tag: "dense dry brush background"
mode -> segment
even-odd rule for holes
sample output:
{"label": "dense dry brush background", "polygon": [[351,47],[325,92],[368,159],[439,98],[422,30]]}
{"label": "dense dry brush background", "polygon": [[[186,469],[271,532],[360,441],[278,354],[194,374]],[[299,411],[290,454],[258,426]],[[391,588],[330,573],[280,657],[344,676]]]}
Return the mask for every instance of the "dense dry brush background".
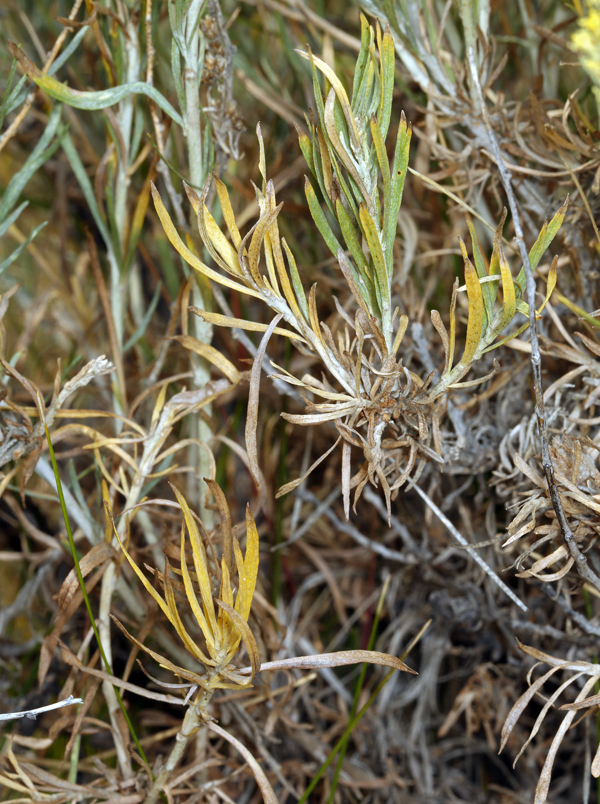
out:
{"label": "dense dry brush background", "polygon": [[[195,729],[162,794],[169,803],[261,802],[265,793],[238,746],[243,745],[259,764],[280,803],[298,801],[341,739],[344,746],[307,797],[314,802],[514,804],[600,801],[599,721],[600,593],[600,414],[600,270],[600,139],[596,82],[600,80],[600,12],[595,2],[391,0],[352,2],[299,0],[75,2],[7,2],[0,9],[0,189],[0,494],[0,712],[26,711],[74,695],[85,703],[1,724],[0,801],[142,803],[174,745],[185,708],[163,697],[187,693],[158,686],[183,681],[128,640],[111,615],[142,644],[192,676],[200,669],[126,559],[114,532],[157,591],[174,594],[186,628],[202,640],[186,608],[181,569],[165,570],[165,559],[179,565],[182,516],[169,480],[204,523],[208,566],[219,584],[222,550],[233,563],[226,508],[245,547],[247,503],[260,535],[260,565],[249,624],[261,662],[369,648],[403,659],[417,674],[393,672],[356,725],[351,722],[388,671],[376,665],[270,670],[216,691],[206,710],[221,730]],[[393,88],[386,156],[393,159],[398,128],[412,125],[404,192],[389,263],[393,327],[407,326],[395,362],[385,362],[385,348],[363,352],[365,384],[393,370],[392,397],[396,428],[380,456],[367,415],[325,415],[310,388],[334,395],[341,390],[313,350],[276,333],[260,343],[274,314],[258,297],[212,282],[178,256],[156,214],[152,182],[186,249],[223,276],[219,255],[239,250],[221,204],[226,188],[242,239],[260,218],[275,239],[267,205],[284,202],[276,223],[295,263],[319,330],[351,365],[361,336],[377,341],[377,325],[363,313],[336,254],[313,218],[316,207],[342,241],[334,215],[339,179],[319,186],[301,153],[325,139],[314,94],[332,86],[298,51],[314,53],[351,92],[366,20],[388,38]],[[564,219],[534,271],[539,309],[557,271],[557,286],[537,323],[548,449],[564,523],[557,516],[542,463],[529,328],[449,380],[444,334],[456,321],[456,360],[468,353],[476,307],[473,287],[490,288],[465,266],[460,239],[477,271],[492,256],[495,232],[509,203],[494,144],[508,165],[513,202],[500,236],[520,303],[501,338],[524,326],[527,296],[513,213],[518,210],[528,251],[559,209]],[[87,593],[113,673],[135,686],[121,690],[125,709],[147,761],[140,757],[106,675],[79,586],[54,479],[42,418],[50,430]],[[204,201],[224,234],[218,242],[198,229],[196,213]],[[220,315],[256,324],[255,331],[218,326]],[[253,658],[246,638],[234,663],[241,668]],[[137,82],[147,87],[114,99],[115,88]],[[512,282],[492,285],[505,308]],[[589,41],[571,39],[587,14]],[[59,58],[54,84],[39,72]],[[343,129],[343,110],[332,95],[332,114]],[[578,698],[593,698],[580,709],[558,710]],[[535,724],[536,732],[514,768],[512,764]],[[258,124],[269,186],[261,175]],[[487,377],[480,385],[447,387]]]}

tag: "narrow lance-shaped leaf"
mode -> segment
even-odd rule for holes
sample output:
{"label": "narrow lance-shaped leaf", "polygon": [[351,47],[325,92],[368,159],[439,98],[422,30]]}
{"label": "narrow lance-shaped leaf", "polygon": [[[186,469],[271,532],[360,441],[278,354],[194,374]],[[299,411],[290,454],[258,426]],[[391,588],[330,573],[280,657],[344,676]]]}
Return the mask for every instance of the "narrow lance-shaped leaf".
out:
{"label": "narrow lance-shaped leaf", "polygon": [[[175,629],[189,653],[207,666],[213,666],[217,663],[205,655],[199,647],[194,639],[190,636],[182,622],[177,609],[170,573],[170,564],[166,558],[164,581],[165,598],[173,615]],[[202,612],[199,608],[185,559],[185,528],[182,522],[181,541],[181,570],[187,597],[194,614],[207,643],[210,652],[215,653],[215,648],[210,629]],[[193,600],[195,607],[191,605]]]}
{"label": "narrow lance-shaped leaf", "polygon": [[[3,221],[18,199],[27,183],[34,174],[54,153],[59,146],[65,130],[60,124],[62,109],[61,105],[55,105],[51,112],[45,129],[35,147],[19,171],[15,172],[5,189],[0,206],[0,221]],[[55,142],[51,142],[57,133],[58,137]]]}
{"label": "narrow lance-shaped leaf", "polygon": [[370,50],[372,31],[368,21],[362,12],[360,13],[361,33],[361,46],[354,70],[352,100],[352,108],[356,113],[356,107],[359,97],[358,92],[364,69],[370,58]]}
{"label": "narrow lance-shaped leaf", "polygon": [[[268,329],[268,325],[227,316],[220,314],[207,311],[194,307],[188,307],[189,311],[196,315],[208,323],[226,327],[237,328],[249,331],[264,332]],[[274,333],[280,335],[305,343],[308,343],[301,335],[289,330],[278,327],[274,329]]]}
{"label": "narrow lance-shaped leaf", "polygon": [[[532,270],[535,270],[545,252],[558,232],[564,220],[568,206],[569,200],[568,195],[564,202],[555,214],[550,222],[545,222],[535,243],[531,249],[529,255]],[[516,281],[520,288],[525,288],[525,270],[523,266]]]}
{"label": "narrow lance-shaped leaf", "polygon": [[305,177],[305,192],[310,211],[313,219],[332,254],[336,255],[341,246],[334,234],[319,203],[314,190],[308,178],[309,177]]}
{"label": "narrow lance-shaped leaf", "polygon": [[[406,119],[402,111],[397,138],[391,182],[390,201],[384,210],[383,237],[387,254],[393,255],[393,245],[396,237],[397,221],[402,199],[404,184],[408,167],[409,151],[412,132],[411,126],[407,126]],[[392,263],[391,257],[389,263],[391,267]]]}
{"label": "narrow lance-shaped leaf", "polygon": [[288,261],[290,275],[297,302],[307,323],[309,320],[309,311],[304,289],[302,285],[297,266],[294,256],[288,246],[284,237],[281,242]]}
{"label": "narrow lance-shaped leaf", "polygon": [[[390,667],[416,675],[417,673],[396,657],[381,652],[365,650],[350,650],[330,653],[296,657],[261,664],[261,671],[286,669],[316,669],[330,667],[346,666],[363,662]],[[243,674],[250,673],[253,668],[247,667],[238,671]]]}
{"label": "narrow lance-shaped leaf", "polygon": [[248,505],[246,511],[246,550],[242,573],[238,568],[239,582],[239,588],[235,605],[236,611],[247,621],[249,616],[257,579],[259,564],[259,536],[255,521],[251,514]]}
{"label": "narrow lance-shaped leaf", "polygon": [[384,136],[374,115],[371,115],[370,128],[380,171],[382,175],[384,188],[384,208],[389,204],[391,188],[391,180],[389,164],[385,144]]}
{"label": "narrow lance-shaped leaf", "polygon": [[466,339],[464,351],[459,365],[466,367],[472,362],[481,340],[484,310],[482,292],[476,270],[468,257],[465,245],[461,238],[460,245],[465,263],[465,280],[469,305]]}
{"label": "narrow lance-shaped leaf", "polygon": [[252,288],[241,284],[229,278],[218,273],[204,264],[182,241],[161,199],[156,187],[152,183],[151,190],[156,210],[166,235],[173,246],[189,265],[201,274],[221,284],[257,298],[261,298],[260,293]]}
{"label": "narrow lance-shaped leaf", "polygon": [[353,143],[356,148],[360,148],[360,137],[348,97],[344,88],[334,71],[323,61],[309,52],[296,51],[299,55],[308,60],[324,74],[331,85],[333,91],[338,99],[348,126]]}
{"label": "narrow lance-shaped leaf", "polygon": [[312,144],[310,139],[296,123],[295,126],[300,148],[306,162],[310,170],[314,175],[314,162],[312,152]]}
{"label": "narrow lance-shaped leaf", "polygon": [[352,256],[356,264],[358,272],[366,289],[372,305],[372,310],[377,310],[378,304],[375,294],[372,273],[360,243],[354,223],[340,200],[336,202],[336,214],[346,245]]}
{"label": "narrow lance-shaped leaf", "polygon": [[[192,515],[186,500],[174,485],[170,484],[183,513],[192,548],[193,559],[204,610],[205,617],[208,622],[209,633],[204,635],[208,643],[211,636],[215,641],[218,632],[210,580],[207,566],[206,553],[197,525]],[[188,592],[188,599],[193,606],[191,596]],[[216,643],[214,648],[218,650]]]}
{"label": "narrow lance-shaped leaf", "polygon": [[[395,57],[395,49],[393,39],[387,25],[382,39],[379,44],[380,56],[382,89],[381,87],[381,104],[378,117],[378,123],[382,137],[385,141],[389,126],[393,99],[394,81]],[[378,33],[380,32],[378,24]]]}
{"label": "narrow lance-shaped leaf", "polygon": [[506,326],[512,322],[516,312],[516,299],[515,288],[511,272],[505,255],[501,246],[499,252],[499,264],[502,280],[503,304],[501,317],[497,324],[494,321],[493,332],[490,332],[490,340],[500,334]]}
{"label": "narrow lance-shaped leaf", "polygon": [[[473,255],[475,267],[479,278],[483,279],[488,277],[488,271],[485,259],[482,254],[476,233],[473,225],[471,221],[467,221],[467,223],[471,237]],[[496,296],[495,283],[486,282],[482,284],[482,291],[485,313],[484,330],[493,318],[494,304]],[[494,288],[491,287],[494,283]]]}
{"label": "narrow lance-shaped leaf", "polygon": [[235,249],[239,250],[242,239],[236,223],[228,192],[224,183],[216,176],[214,178],[216,188],[224,219],[230,232]]}
{"label": "narrow lance-shaped leaf", "polygon": [[391,283],[386,268],[386,264],[381,244],[379,238],[376,226],[365,205],[361,205],[359,214],[362,227],[373,262],[374,267],[380,290],[384,308],[389,308],[391,303],[390,294],[390,287]]}
{"label": "narrow lance-shaped leaf", "polygon": [[185,123],[179,114],[157,89],[145,82],[134,82],[118,86],[107,90],[83,92],[71,89],[48,74],[42,73],[36,65],[30,60],[18,46],[9,41],[9,49],[27,75],[32,80],[49,95],[57,100],[75,108],[87,110],[96,110],[108,108],[133,95],[139,94],[147,96],[175,122],[183,128]]}
{"label": "narrow lance-shaped leaf", "polygon": [[238,648],[240,639],[243,640],[245,646],[248,653],[253,671],[250,682],[260,668],[260,657],[257,644],[253,634],[245,619],[231,606],[223,601],[216,599],[215,601],[224,614],[228,616],[235,627],[238,633],[231,642],[231,646],[225,659],[231,661]]}
{"label": "narrow lance-shaped leaf", "polygon": [[283,317],[280,313],[272,321],[262,338],[254,360],[251,372],[250,386],[245,433],[246,446],[250,471],[258,488],[261,489],[261,475],[258,463],[257,429],[258,425],[259,391],[263,360],[265,355],[269,340],[276,326]]}

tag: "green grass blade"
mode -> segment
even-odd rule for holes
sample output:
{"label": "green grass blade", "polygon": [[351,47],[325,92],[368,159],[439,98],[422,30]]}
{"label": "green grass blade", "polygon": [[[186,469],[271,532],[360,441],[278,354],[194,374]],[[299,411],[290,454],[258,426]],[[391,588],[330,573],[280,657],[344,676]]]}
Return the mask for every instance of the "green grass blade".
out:
{"label": "green grass blade", "polygon": [[[109,675],[113,675],[102,644],[85,586],[81,571],[64,496],[62,485],[48,427],[45,423],[45,432],[62,512],[79,584],[94,633],[106,671]],[[132,724],[124,705],[118,688],[114,685],[114,690],[120,707],[140,757],[148,765],[147,759],[135,732]]]}

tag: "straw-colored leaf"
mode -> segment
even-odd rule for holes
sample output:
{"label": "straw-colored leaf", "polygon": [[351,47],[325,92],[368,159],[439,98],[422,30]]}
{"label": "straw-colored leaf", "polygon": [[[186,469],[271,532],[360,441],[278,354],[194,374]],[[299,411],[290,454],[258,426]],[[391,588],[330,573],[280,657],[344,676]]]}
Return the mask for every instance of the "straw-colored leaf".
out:
{"label": "straw-colored leaf", "polygon": [[[241,319],[231,317],[203,310],[192,306],[187,309],[208,323],[231,328],[237,328],[248,331],[266,332],[268,325]],[[300,335],[292,331],[278,327],[273,330],[274,334],[282,335],[291,339],[302,342],[308,345],[308,342]]]}
{"label": "straw-colored leaf", "polygon": [[180,336],[174,336],[173,339],[179,342],[187,349],[201,356],[221,371],[233,383],[237,384],[241,380],[241,375],[237,368],[219,351],[215,348],[189,335],[182,335]]}
{"label": "straw-colored leaf", "polygon": [[166,235],[173,246],[190,266],[205,276],[221,284],[257,298],[261,298],[261,294],[250,287],[241,284],[215,271],[204,264],[184,243],[181,239],[161,199],[156,187],[152,183],[151,190],[156,210]]}
{"label": "straw-colored leaf", "polygon": [[260,657],[257,644],[252,632],[245,619],[230,605],[221,600],[215,598],[215,602],[224,613],[230,618],[238,633],[234,638],[229,639],[227,659],[231,659],[235,653],[239,644],[240,639],[243,641],[249,656],[252,668],[252,674],[250,680],[256,675],[260,668]]}
{"label": "straw-colored leaf", "polygon": [[251,514],[248,505],[246,511],[246,550],[241,573],[238,568],[239,586],[235,606],[236,610],[246,622],[249,616],[257,579],[259,564],[259,536],[255,521]]}
{"label": "straw-colored leaf", "polygon": [[[178,612],[169,571],[170,567],[167,558],[165,569],[164,581],[165,597],[173,616],[173,624],[180,638],[189,652],[205,665],[214,665],[215,661],[208,658],[201,650],[186,630]],[[215,653],[214,641],[211,637],[210,629],[202,611],[198,605],[186,562],[185,551],[185,532],[183,522],[182,525],[180,558],[181,560],[181,571],[184,582],[184,586],[189,603],[209,647],[209,653]]]}
{"label": "straw-colored leaf", "polygon": [[[413,674],[418,674],[397,657],[381,652],[365,650],[349,650],[330,653],[318,654],[307,656],[294,657],[261,664],[260,671],[288,669],[314,669],[344,666],[362,663],[367,663],[385,666]],[[252,672],[252,668],[247,667],[238,671],[245,674]]]}

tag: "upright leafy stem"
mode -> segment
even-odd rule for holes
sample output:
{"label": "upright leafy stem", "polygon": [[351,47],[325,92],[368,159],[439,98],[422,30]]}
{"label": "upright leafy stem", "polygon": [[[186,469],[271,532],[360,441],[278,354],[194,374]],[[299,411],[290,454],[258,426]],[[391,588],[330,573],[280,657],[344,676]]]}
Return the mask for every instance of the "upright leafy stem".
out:
{"label": "upright leafy stem", "polygon": [[[514,280],[500,242],[504,216],[496,232],[489,268],[471,225],[474,264],[461,240],[466,285],[452,291],[449,332],[439,312],[432,311],[432,323],[443,341],[445,356],[443,372],[423,378],[404,366],[400,349],[409,321],[394,304],[395,256],[398,218],[408,165],[412,129],[401,112],[390,166],[385,143],[392,112],[394,61],[393,42],[389,30],[371,29],[363,17],[361,47],[356,66],[351,101],[333,69],[309,51],[300,55],[311,62],[317,120],[307,119],[310,135],[299,132],[299,144],[328,209],[321,208],[314,185],[306,178],[305,193],[314,222],[334,256],[357,306],[350,314],[334,299],[341,319],[335,332],[319,316],[316,284],[306,293],[289,245],[280,238],[277,220],[282,204],[277,204],[273,182],[267,179],[261,128],[257,127],[263,189],[255,188],[260,214],[257,224],[243,238],[236,223],[226,187],[217,179],[215,183],[231,243],[205,206],[211,180],[200,195],[187,188],[204,246],[223,273],[216,271],[191,253],[174,226],[156,190],[152,190],[156,208],[171,243],[195,270],[214,281],[264,301],[283,323],[272,330],[289,338],[301,352],[314,358],[318,369],[299,378],[279,367],[276,377],[311,394],[304,414],[282,413],[283,418],[302,426],[333,422],[344,449],[341,482],[345,511],[349,517],[351,488],[357,503],[366,482],[382,487],[389,512],[392,498],[404,484],[416,482],[428,460],[445,463],[440,423],[447,395],[456,389],[473,387],[491,378],[497,369],[470,382],[461,380],[485,353],[517,335],[527,324],[496,342],[518,313],[528,314],[519,279]],[[455,365],[457,294],[464,289],[468,296],[468,316],[464,350]],[[193,312],[208,323],[265,332],[267,325],[193,308]],[[566,202],[549,224],[545,224],[533,249],[536,264],[555,236],[566,211]],[[352,475],[351,446],[361,451],[364,459]],[[548,277],[546,302],[556,286],[556,260]],[[281,487],[279,495],[297,487],[305,475]],[[325,97],[321,92],[319,74],[331,85]],[[312,464],[309,473],[329,454],[329,450]],[[340,232],[334,233],[329,216],[336,219]],[[248,414],[256,419],[256,402]],[[254,454],[255,444],[248,444],[248,450]],[[495,302],[501,288],[502,302]]]}

